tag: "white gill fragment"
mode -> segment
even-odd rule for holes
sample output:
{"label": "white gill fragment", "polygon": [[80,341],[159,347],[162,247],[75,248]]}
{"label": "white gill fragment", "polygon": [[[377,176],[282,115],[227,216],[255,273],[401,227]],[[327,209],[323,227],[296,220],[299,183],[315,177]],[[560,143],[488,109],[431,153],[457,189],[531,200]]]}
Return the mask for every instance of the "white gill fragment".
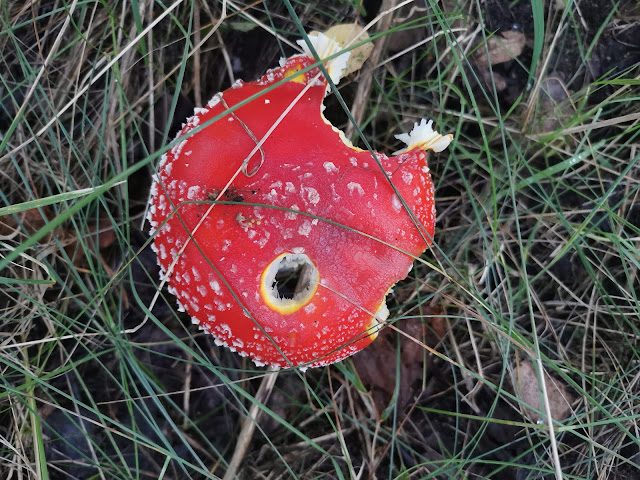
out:
{"label": "white gill fragment", "polygon": [[[336,40],[320,32],[312,32],[308,37],[310,43],[318,57],[323,60],[343,50]],[[346,70],[350,52],[346,52],[328,61],[325,65],[326,69],[333,83],[337,85],[343,76]],[[306,41],[303,39],[297,41],[298,45],[303,49],[305,55],[311,58],[315,58],[313,53]]]}
{"label": "white gill fragment", "polygon": [[415,122],[414,127],[409,134],[406,133],[395,135],[395,138],[405,143],[408,147],[393,154],[396,155],[417,148],[424,150],[431,150],[435,152],[440,152],[447,148],[453,138],[452,134],[445,135],[441,135],[432,128],[433,120],[421,119],[420,123]]}

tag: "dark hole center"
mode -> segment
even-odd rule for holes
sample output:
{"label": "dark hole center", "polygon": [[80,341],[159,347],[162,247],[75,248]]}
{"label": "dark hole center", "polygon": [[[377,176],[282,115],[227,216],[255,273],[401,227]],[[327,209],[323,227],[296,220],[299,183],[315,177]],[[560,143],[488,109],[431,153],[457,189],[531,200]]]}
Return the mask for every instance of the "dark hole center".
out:
{"label": "dark hole center", "polygon": [[308,288],[310,283],[311,265],[304,263],[294,266],[280,267],[276,274],[272,287],[277,290],[279,298],[292,300],[295,296],[295,295]]}

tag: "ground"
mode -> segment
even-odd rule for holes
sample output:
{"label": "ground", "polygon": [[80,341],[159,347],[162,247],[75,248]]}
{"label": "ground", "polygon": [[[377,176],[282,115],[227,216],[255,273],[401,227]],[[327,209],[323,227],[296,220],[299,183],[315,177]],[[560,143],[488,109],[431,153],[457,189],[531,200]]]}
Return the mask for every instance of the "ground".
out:
{"label": "ground", "polygon": [[[116,2],[8,2],[0,7],[0,51],[3,64],[0,88],[0,367],[0,478],[255,478],[488,478],[511,479],[573,478],[640,479],[639,403],[640,319],[638,282],[640,225],[639,111],[640,7],[633,1],[582,0],[575,2],[413,2],[381,1],[314,3]],[[376,43],[371,60],[339,83],[340,94],[359,128],[354,128],[336,94],[325,98],[325,116],[357,145],[391,153],[403,146],[394,137],[425,116],[455,139],[446,152],[428,155],[436,190],[436,241],[388,296],[389,324],[370,347],[342,362],[325,368],[280,370],[271,390],[265,379],[276,374],[232,352],[193,325],[158,278],[159,271],[145,219],[151,182],[163,153],[192,111],[240,78],[250,82],[291,54],[301,34],[347,21],[369,26]],[[242,429],[250,411],[257,418],[252,436]]]}

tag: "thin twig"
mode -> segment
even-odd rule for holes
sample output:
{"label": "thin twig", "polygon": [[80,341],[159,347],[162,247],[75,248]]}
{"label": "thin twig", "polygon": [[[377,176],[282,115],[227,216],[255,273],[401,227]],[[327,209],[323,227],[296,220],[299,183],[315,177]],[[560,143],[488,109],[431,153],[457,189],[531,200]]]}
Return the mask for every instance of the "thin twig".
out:
{"label": "thin twig", "polygon": [[[200,76],[201,66],[201,49],[197,47],[194,51],[194,69],[193,76],[194,99],[196,107],[202,107],[201,80]],[[200,5],[197,1],[194,6],[193,16],[194,28],[194,43],[199,46],[201,46],[201,33],[200,10]],[[218,33],[217,29],[215,33]]]}
{"label": "thin twig", "polygon": [[[351,138],[355,132],[355,125],[361,123],[366,107],[372,85],[373,75],[373,71],[377,66],[381,57],[387,37],[384,36],[377,39],[374,43],[374,47],[368,61],[369,67],[361,74],[358,88],[351,110],[355,123],[349,123],[345,130],[345,134],[346,138]],[[397,0],[383,0],[381,8],[383,15],[376,31],[381,32],[388,30],[391,24],[394,15],[385,13],[392,12],[395,8]]]}
{"label": "thin twig", "polygon": [[261,405],[265,404],[269,399],[278,376],[278,369],[275,367],[269,367],[255,396],[255,401],[250,408],[247,416],[244,417],[242,428],[238,437],[233,455],[228,468],[222,480],[231,480],[236,477],[240,464],[244,458],[254,434],[256,426],[262,413]]}

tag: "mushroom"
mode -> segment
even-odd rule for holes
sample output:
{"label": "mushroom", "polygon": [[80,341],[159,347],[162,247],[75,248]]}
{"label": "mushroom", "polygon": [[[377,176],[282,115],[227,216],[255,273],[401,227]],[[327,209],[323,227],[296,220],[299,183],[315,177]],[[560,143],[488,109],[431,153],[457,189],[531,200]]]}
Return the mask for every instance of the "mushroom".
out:
{"label": "mushroom", "polygon": [[[392,286],[408,274],[414,259],[426,251],[435,231],[434,189],[426,159],[426,150],[442,151],[452,139],[432,131],[431,122],[422,121],[408,134],[398,136],[408,147],[391,157],[355,147],[321,115],[328,84],[309,51],[292,57],[253,83],[239,82],[211,99],[206,108],[198,108],[179,133],[176,145],[163,156],[153,183],[148,216],[162,274],[179,304],[198,326],[214,336],[216,343],[248,356],[258,365],[315,367],[337,362],[371,344],[388,315],[385,297]],[[339,52],[341,46],[321,33],[310,36],[321,60]],[[347,67],[348,51],[324,64],[336,84]],[[193,133],[196,128],[221,115],[220,119]],[[229,111],[240,103],[256,95],[255,99]]]}

